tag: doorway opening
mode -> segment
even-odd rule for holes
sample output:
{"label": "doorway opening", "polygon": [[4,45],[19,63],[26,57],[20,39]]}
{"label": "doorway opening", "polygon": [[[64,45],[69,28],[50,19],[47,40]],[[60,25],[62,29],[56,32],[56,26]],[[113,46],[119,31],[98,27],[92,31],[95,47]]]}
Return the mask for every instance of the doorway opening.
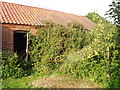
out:
{"label": "doorway opening", "polygon": [[17,55],[20,57],[18,58],[25,59],[27,55],[28,50],[27,52],[28,48],[27,49],[28,43],[27,45],[28,41],[27,38],[28,40],[28,35],[27,37],[28,33],[24,31],[14,31],[14,52],[18,54]]}

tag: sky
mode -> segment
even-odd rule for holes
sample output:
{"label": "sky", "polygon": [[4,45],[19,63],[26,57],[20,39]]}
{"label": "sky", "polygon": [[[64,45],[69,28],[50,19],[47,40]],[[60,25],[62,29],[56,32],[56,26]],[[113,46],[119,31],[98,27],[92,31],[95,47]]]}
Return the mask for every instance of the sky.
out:
{"label": "sky", "polygon": [[109,10],[109,6],[112,2],[112,0],[0,0],[1,1],[10,2],[20,4],[32,6],[43,8],[54,10],[65,12],[74,14],[84,16],[91,12],[95,12],[99,14],[100,16],[105,17],[104,14],[105,16],[105,12]]}

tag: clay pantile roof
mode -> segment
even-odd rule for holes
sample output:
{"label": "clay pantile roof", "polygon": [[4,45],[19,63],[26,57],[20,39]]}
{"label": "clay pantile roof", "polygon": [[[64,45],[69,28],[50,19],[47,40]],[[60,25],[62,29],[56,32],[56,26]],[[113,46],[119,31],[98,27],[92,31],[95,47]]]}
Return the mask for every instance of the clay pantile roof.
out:
{"label": "clay pantile roof", "polygon": [[35,7],[23,5],[17,4],[6,2],[4,2],[0,1],[0,5],[1,9],[0,7],[1,14],[0,15],[3,17],[0,20],[1,23],[10,24],[15,24],[30,25],[39,25],[43,26],[44,25],[43,21],[48,20],[52,21],[52,22],[66,26],[68,25],[68,23],[72,22],[76,22],[82,24],[86,29],[90,29],[95,26],[95,24],[87,18],[83,16],[80,16],[67,13],[51,10]]}

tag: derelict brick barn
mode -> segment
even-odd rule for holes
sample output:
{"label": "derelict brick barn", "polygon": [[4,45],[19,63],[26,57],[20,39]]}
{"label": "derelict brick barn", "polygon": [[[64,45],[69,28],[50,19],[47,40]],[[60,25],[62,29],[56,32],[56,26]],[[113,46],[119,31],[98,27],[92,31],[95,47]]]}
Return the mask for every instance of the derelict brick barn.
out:
{"label": "derelict brick barn", "polygon": [[30,31],[34,36],[35,34],[37,29],[33,26],[38,25],[42,27],[46,27],[45,26],[42,22],[46,20],[52,21],[52,22],[66,26],[67,26],[67,24],[71,22],[75,22],[79,23],[83,25],[85,29],[89,29],[88,30],[94,27],[96,25],[87,18],[83,16],[80,16],[67,13],[51,10],[35,7],[30,6],[22,5],[6,2],[1,2],[0,0],[0,8],[1,14],[0,14],[2,18],[0,20],[1,24],[0,24],[2,28],[2,49],[6,49],[11,51],[18,52],[18,55],[27,49],[27,43],[26,43],[28,38],[27,37],[27,30],[31,30]]}

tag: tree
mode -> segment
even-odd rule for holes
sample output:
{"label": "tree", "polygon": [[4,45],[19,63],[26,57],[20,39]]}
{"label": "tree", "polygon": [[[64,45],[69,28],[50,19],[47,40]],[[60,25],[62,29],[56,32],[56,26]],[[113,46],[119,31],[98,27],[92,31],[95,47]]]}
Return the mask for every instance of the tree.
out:
{"label": "tree", "polygon": [[109,11],[107,11],[106,15],[108,15],[111,20],[112,18],[115,25],[116,25],[117,29],[116,41],[119,47],[119,48],[118,49],[120,50],[120,46],[119,46],[120,44],[120,0],[113,0],[111,5],[109,5],[110,7]]}
{"label": "tree", "polygon": [[[117,52],[118,50],[118,54],[116,55],[115,56],[118,64],[117,69],[118,67],[120,71],[120,0],[113,0],[111,5],[109,5],[110,7],[109,12],[108,10],[106,15],[108,15],[111,20],[112,18],[115,26],[116,26],[115,31],[116,29],[116,37],[114,38],[115,40],[116,46],[115,44],[116,48]],[[111,85],[113,85],[115,83],[117,86],[118,84],[116,83],[120,83],[119,79],[120,81],[120,77],[116,78],[118,77],[114,78],[111,80]],[[116,81],[117,81],[119,82],[115,82]],[[113,68],[115,68],[114,66]]]}
{"label": "tree", "polygon": [[109,5],[110,7],[109,12],[108,10],[106,15],[108,15],[110,19],[113,19],[115,25],[120,28],[120,0],[113,0],[111,5]]}

